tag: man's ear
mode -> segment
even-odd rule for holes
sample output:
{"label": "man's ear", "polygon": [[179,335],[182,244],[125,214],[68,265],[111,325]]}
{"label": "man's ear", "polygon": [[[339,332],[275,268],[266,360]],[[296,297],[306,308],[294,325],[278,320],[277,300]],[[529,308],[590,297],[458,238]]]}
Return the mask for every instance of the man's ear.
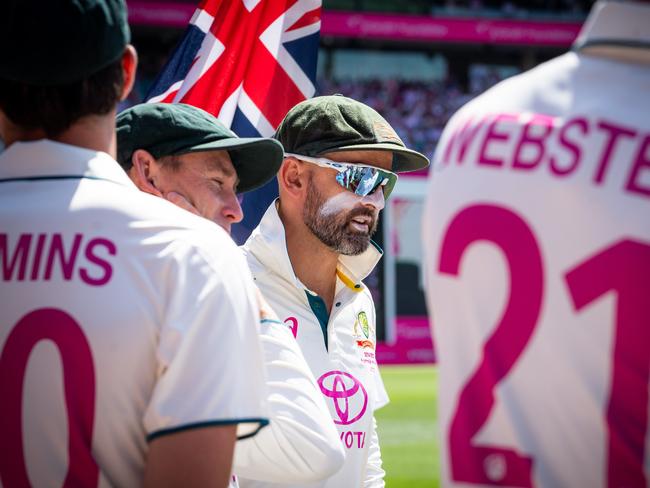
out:
{"label": "man's ear", "polygon": [[15,142],[20,141],[29,141],[47,138],[47,136],[42,128],[28,129],[15,124],[0,108],[0,137],[4,143],[5,149]]}
{"label": "man's ear", "polygon": [[122,56],[121,63],[123,75],[123,85],[119,100],[122,101],[126,99],[130,93],[133,87],[135,82],[138,59],[137,53],[133,45],[128,44]]}
{"label": "man's ear", "polygon": [[142,191],[159,197],[163,197],[162,193],[158,188],[156,184],[160,170],[160,165],[152,155],[147,151],[143,149],[137,149],[132,156],[132,166],[128,174],[138,188]]}
{"label": "man's ear", "polygon": [[277,175],[279,187],[283,193],[294,198],[299,198],[304,194],[307,189],[307,170],[305,167],[304,163],[293,157],[286,157],[283,162]]}

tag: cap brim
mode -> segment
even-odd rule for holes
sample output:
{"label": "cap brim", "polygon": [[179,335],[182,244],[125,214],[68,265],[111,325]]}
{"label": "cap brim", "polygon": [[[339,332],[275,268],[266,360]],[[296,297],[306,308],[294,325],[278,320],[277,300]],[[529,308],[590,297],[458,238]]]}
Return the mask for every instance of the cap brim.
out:
{"label": "cap brim", "polygon": [[331,148],[316,155],[321,156],[327,153],[347,151],[375,150],[382,151],[390,151],[394,154],[392,171],[397,172],[406,172],[419,170],[427,167],[430,163],[428,158],[419,152],[412,150],[390,143],[371,143],[369,144],[362,144],[345,146],[332,149]]}
{"label": "cap brim", "polygon": [[198,145],[182,151],[181,154],[214,150],[228,150],[239,179],[238,192],[242,193],[256,189],[271,180],[277,173],[283,161],[284,151],[282,146],[278,141],[268,138],[226,138]]}

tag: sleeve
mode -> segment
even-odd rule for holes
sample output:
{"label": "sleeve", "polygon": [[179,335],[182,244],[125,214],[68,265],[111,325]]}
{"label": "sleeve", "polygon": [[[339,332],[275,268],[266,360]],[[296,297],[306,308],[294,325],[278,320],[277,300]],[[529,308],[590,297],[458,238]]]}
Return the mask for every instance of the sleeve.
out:
{"label": "sleeve", "polygon": [[[215,242],[206,242],[201,245],[178,245],[174,252],[174,264],[166,274],[167,297],[162,307],[157,352],[158,374],[144,418],[144,424],[149,440],[161,435],[190,428],[230,424],[238,424],[238,439],[254,435],[267,423],[265,374],[258,332],[258,311],[253,280],[242,256],[235,246],[223,240]],[[209,250],[214,246],[218,246],[217,250]]]}
{"label": "sleeve", "polygon": [[382,462],[378,436],[376,419],[373,417],[372,429],[368,453],[368,457],[365,475],[363,482],[363,488],[383,488],[385,485],[384,476],[385,478],[385,472],[382,467]]}
{"label": "sleeve", "polygon": [[236,444],[233,470],[237,475],[242,486],[246,486],[246,479],[278,483],[302,483],[320,480],[331,476],[341,468],[344,460],[343,447],[326,405],[303,355],[289,328],[284,324],[267,316],[262,321],[261,339],[266,370],[268,375],[267,388],[269,393],[270,425],[255,437],[241,441]]}

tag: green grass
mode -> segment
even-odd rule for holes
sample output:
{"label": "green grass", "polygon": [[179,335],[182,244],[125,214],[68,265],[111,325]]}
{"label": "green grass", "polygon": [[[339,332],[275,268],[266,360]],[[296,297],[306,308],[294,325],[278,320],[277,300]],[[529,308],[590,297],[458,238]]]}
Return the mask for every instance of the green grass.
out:
{"label": "green grass", "polygon": [[381,371],[382,377],[391,401],[387,406],[376,412],[376,416],[384,469],[386,473],[386,488],[428,488],[440,486],[437,411],[437,368],[433,366],[382,366]]}

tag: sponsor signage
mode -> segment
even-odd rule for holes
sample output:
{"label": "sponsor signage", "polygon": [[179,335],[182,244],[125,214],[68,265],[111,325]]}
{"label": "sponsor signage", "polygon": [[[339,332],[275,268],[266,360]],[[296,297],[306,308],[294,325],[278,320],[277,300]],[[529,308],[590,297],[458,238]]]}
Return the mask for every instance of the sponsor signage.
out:
{"label": "sponsor signage", "polygon": [[[427,16],[402,15],[333,11],[323,11],[321,18],[321,37],[336,37],[431,42],[538,45],[536,46],[569,47],[577,36],[582,24],[578,22],[528,21],[495,19],[439,18]],[[129,21],[132,25],[150,25],[155,26],[185,28],[195,9],[195,5],[181,2],[162,2],[136,0],[128,1]]]}
{"label": "sponsor signage", "polygon": [[402,15],[390,15],[370,13],[323,12],[321,33],[322,37],[337,37],[435,42],[536,45],[544,46],[569,47],[580,32],[581,23],[525,21],[490,19],[440,18],[424,16]]}

